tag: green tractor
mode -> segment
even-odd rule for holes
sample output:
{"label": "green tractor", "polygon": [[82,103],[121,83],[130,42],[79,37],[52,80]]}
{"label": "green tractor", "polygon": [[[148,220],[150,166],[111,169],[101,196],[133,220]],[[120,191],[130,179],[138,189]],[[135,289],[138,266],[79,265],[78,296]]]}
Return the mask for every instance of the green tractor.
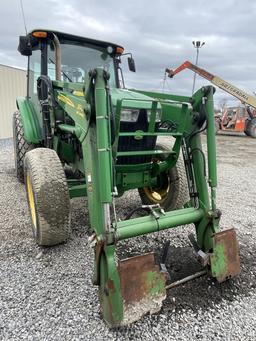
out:
{"label": "green tractor", "polygon": [[[212,86],[203,87],[190,97],[131,89],[126,89],[120,64],[124,57],[124,50],[121,46],[111,43],[48,30],[34,30],[26,36],[21,36],[18,51],[28,58],[27,96],[17,98],[18,111],[14,115],[13,123],[16,171],[18,180],[25,183],[35,243],[42,246],[56,245],[67,240],[70,234],[70,198],[87,196],[91,231],[89,242],[94,248],[94,270],[93,283],[99,287],[99,296],[103,318],[111,327],[129,324],[148,312],[158,312],[166,295],[166,273],[155,263],[154,254],[149,253],[122,260],[117,259],[116,248],[118,241],[187,224],[194,224],[199,258],[209,274],[220,282],[239,274],[239,258],[235,232],[233,228],[219,232],[220,211],[215,206],[217,180],[213,96],[214,90]],[[115,198],[132,189],[137,189],[143,203],[123,220],[116,213]],[[201,146],[200,133],[207,126],[207,161]],[[135,71],[134,59],[128,54],[129,70]],[[132,215],[138,209],[147,213],[137,217]],[[164,138],[167,144],[158,140]]]}

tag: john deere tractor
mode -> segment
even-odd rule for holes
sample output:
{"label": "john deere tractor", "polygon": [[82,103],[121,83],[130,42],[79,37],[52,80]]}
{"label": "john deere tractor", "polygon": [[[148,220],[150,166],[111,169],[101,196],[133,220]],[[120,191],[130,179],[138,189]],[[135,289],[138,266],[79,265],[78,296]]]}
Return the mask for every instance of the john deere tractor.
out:
{"label": "john deere tractor", "polygon": [[[193,223],[195,227],[195,241],[198,248],[198,256],[209,275],[221,282],[239,273],[239,260],[235,229],[219,231],[220,210],[216,206],[216,188],[217,184],[215,134],[213,104],[214,87],[210,86],[203,87],[190,97],[131,89],[126,89],[120,64],[126,58],[122,46],[111,43],[48,30],[35,29],[26,36],[20,36],[18,51],[28,58],[27,96],[17,98],[17,111],[14,115],[13,126],[17,179],[25,183],[35,243],[42,246],[50,246],[65,242],[70,234],[70,200],[75,197],[87,197],[91,231],[89,242],[94,248],[94,270],[93,283],[99,287],[99,294],[103,318],[112,327],[131,323],[146,313],[159,311],[162,301],[166,296],[166,275],[155,262],[153,252],[121,260],[116,256],[116,247],[119,241],[138,236]],[[134,215],[134,208],[123,221],[116,213],[115,198],[132,189],[137,189],[142,203],[136,210],[145,212],[138,217]],[[207,126],[207,159],[202,149],[199,133]],[[129,70],[135,71],[134,59],[128,54]]]}

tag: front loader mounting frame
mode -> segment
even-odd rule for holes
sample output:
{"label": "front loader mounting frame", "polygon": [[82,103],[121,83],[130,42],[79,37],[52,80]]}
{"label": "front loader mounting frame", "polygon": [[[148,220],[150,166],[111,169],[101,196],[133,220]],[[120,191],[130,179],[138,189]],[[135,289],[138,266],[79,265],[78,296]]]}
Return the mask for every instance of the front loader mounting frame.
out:
{"label": "front loader mounting frame", "polygon": [[[214,88],[210,86],[201,88],[191,97],[144,91],[115,89],[109,85],[110,74],[103,68],[99,67],[88,71],[83,82],[73,82],[59,79],[51,80],[44,75],[38,82],[46,87],[48,95],[40,99],[41,111],[36,111],[37,123],[32,124],[26,117],[32,118],[36,107],[31,99],[19,99],[21,114],[28,141],[31,127],[35,141],[55,150],[63,164],[67,164],[81,176],[67,178],[70,198],[83,196],[87,196],[90,225],[93,232],[89,242],[94,246],[95,256],[93,282],[99,286],[99,293],[103,317],[110,326],[118,326],[128,324],[138,319],[146,313],[158,311],[166,294],[165,284],[166,276],[154,262],[153,254],[140,255],[127,260],[117,260],[116,249],[118,241],[164,230],[187,224],[194,224],[198,247],[204,256],[204,265],[212,276],[222,281],[239,273],[239,258],[232,259],[237,252],[237,244],[234,229],[222,234],[219,228],[220,213],[216,205],[216,194],[217,180],[215,130],[213,100]],[[168,211],[163,210],[161,204],[145,205],[149,214],[141,217],[122,220],[117,219],[115,212],[115,197],[123,194],[126,190],[156,186],[162,176],[176,165],[179,156],[183,156],[186,171],[189,194],[189,199],[184,208]],[[123,130],[122,115],[127,108],[139,111],[139,120],[147,120],[146,128]],[[156,149],[154,145],[155,140],[160,137],[176,141],[169,150]],[[207,122],[207,163],[202,147],[200,135],[205,121]],[[142,142],[137,149],[120,147],[124,138]],[[44,117],[44,131],[40,131],[40,114]],[[34,108],[28,116],[25,111],[30,107]],[[230,244],[235,251],[229,252]],[[54,33],[55,42],[58,33]],[[142,141],[149,141],[146,146]],[[161,118],[157,119],[160,110]],[[59,69],[55,75],[60,75]]]}
{"label": "front loader mounting frame", "polygon": [[[90,224],[94,232],[95,254],[94,283],[100,286],[100,293],[103,315],[106,321],[112,326],[129,323],[137,319],[136,310],[141,315],[150,310],[154,311],[156,307],[152,307],[148,303],[145,312],[142,307],[145,300],[152,302],[163,299],[165,295],[164,277],[156,269],[152,272],[152,266],[143,271],[141,264],[145,263],[144,259],[137,259],[129,266],[125,260],[116,265],[115,249],[118,241],[187,224],[194,223],[196,228],[197,242],[201,250],[205,253],[211,255],[212,266],[214,266],[214,277],[223,280],[238,273],[236,262],[235,270],[231,275],[228,264],[229,259],[224,252],[216,257],[212,256],[217,249],[215,236],[219,233],[220,212],[216,207],[216,192],[217,182],[215,136],[213,105],[213,87],[205,87],[198,91],[192,98],[153,93],[142,92],[152,98],[152,114],[151,119],[154,123],[154,112],[159,102],[163,106],[174,100],[180,104],[179,116],[173,123],[180,129],[172,132],[163,131],[155,133],[153,124],[149,123],[149,131],[143,132],[122,133],[118,131],[120,115],[125,97],[117,102],[115,119],[116,133],[113,146],[111,144],[111,118],[108,103],[110,102],[107,83],[107,75],[102,69],[96,69],[86,83],[91,85],[85,91],[87,98],[94,97],[96,104],[94,113],[90,112],[93,103],[87,103],[63,92],[65,85],[58,82],[54,83],[55,95],[60,105],[74,120],[75,126],[60,125],[59,129],[66,131],[73,131],[81,142],[84,158],[84,164],[86,183],[83,188],[87,193],[90,216]],[[144,165],[137,165],[136,170],[125,166],[114,165],[112,160],[119,156],[128,156],[136,154],[156,154],[162,151],[117,152],[118,138],[123,134],[138,135],[142,136],[151,135],[176,137],[175,143],[166,161],[159,164],[150,164],[152,175],[174,166],[182,146],[188,158],[185,160],[190,188],[196,188],[196,191],[190,190],[190,202],[186,208],[169,212],[162,212],[159,207],[154,209],[156,214],[122,221],[111,220],[111,209],[116,186],[119,192],[144,185],[155,180],[145,176],[145,172],[150,172]],[[199,134],[196,129],[198,121],[203,112],[206,116],[207,128],[208,184],[206,180],[206,165]],[[136,295],[125,296],[124,285],[138,292],[139,288],[138,283],[148,277],[150,272],[154,275],[147,285],[144,294],[138,294],[140,300],[132,303],[128,300],[131,296],[135,299]],[[128,283],[128,276],[121,275],[129,272],[130,267],[134,272],[135,281]],[[226,265],[222,267],[218,266],[219,261]],[[139,170],[139,166],[144,166],[144,172]],[[207,265],[211,272],[211,265],[210,260]],[[134,264],[139,264],[137,273]],[[175,120],[170,115],[165,118]],[[210,190],[210,197],[208,193],[208,185]],[[125,177],[125,183],[121,180]],[[154,292],[155,287],[159,289]],[[71,186],[70,191],[74,191]]]}

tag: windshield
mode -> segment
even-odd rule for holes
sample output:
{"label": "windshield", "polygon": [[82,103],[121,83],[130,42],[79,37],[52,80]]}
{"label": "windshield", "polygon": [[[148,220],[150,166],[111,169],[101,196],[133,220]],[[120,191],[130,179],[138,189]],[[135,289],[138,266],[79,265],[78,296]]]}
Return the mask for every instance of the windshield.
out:
{"label": "windshield", "polygon": [[[61,61],[62,81],[83,83],[86,75],[92,69],[99,67],[103,68],[110,73],[109,85],[112,87],[116,87],[116,83],[114,65],[114,61],[112,57],[107,53],[106,48],[97,47],[95,46],[67,41],[61,43]],[[55,74],[55,53],[53,47],[49,45],[48,52],[48,75],[52,80],[56,79]]]}

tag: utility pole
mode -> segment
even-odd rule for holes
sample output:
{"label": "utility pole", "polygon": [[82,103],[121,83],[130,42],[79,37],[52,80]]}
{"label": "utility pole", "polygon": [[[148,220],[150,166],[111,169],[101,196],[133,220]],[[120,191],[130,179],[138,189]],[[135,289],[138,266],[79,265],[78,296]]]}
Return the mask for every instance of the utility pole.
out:
{"label": "utility pole", "polygon": [[[199,50],[204,44],[205,46],[205,42],[197,41],[192,41],[193,46],[196,48],[196,60],[195,64],[197,67],[198,63],[199,54]],[[193,95],[195,87],[196,75],[196,73],[194,73],[193,84],[192,91],[192,95]]]}

